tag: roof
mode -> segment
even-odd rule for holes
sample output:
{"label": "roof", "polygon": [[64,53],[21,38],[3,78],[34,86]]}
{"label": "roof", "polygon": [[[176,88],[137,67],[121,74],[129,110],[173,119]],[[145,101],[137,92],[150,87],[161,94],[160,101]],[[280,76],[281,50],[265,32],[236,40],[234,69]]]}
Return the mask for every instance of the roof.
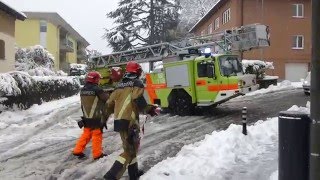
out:
{"label": "roof", "polygon": [[209,17],[215,12],[223,5],[228,1],[226,0],[218,0],[214,6],[198,21],[189,31],[189,33],[194,32],[197,27]]}
{"label": "roof", "polygon": [[14,17],[17,19],[22,20],[22,21],[26,19],[27,18],[25,14],[16,10],[8,5],[1,1],[0,2],[0,10],[1,10]]}
{"label": "roof", "polygon": [[45,20],[57,26],[63,27],[67,32],[71,34],[72,37],[77,38],[75,39],[86,47],[90,45],[90,43],[83,37],[68,23],[57,13],[55,12],[24,12],[28,17],[28,19],[38,19]]}

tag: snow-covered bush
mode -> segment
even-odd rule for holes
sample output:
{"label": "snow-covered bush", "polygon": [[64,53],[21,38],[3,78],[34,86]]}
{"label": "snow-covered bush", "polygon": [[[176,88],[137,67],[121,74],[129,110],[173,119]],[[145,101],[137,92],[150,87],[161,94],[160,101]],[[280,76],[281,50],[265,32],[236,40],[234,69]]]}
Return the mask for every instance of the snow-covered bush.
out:
{"label": "snow-covered bush", "polygon": [[269,62],[258,60],[242,60],[243,71],[247,74],[256,74],[257,79],[262,79],[264,78],[266,74],[266,70],[269,69],[274,69],[273,62]]}
{"label": "snow-covered bush", "polygon": [[48,76],[58,75],[62,74],[60,73],[55,72],[54,67],[54,59],[53,55],[49,53],[46,49],[39,45],[35,45],[37,46],[33,46],[26,48],[17,48],[15,56],[15,69],[18,71],[23,71],[28,73],[33,76]]}
{"label": "snow-covered bush", "polygon": [[21,94],[21,90],[19,88],[17,83],[13,77],[9,74],[5,73],[1,74],[0,75],[0,97],[4,96],[5,95],[17,95]]}
{"label": "snow-covered bush", "polygon": [[[30,76],[28,73],[19,71],[15,71],[8,73],[0,74],[0,107],[4,106],[8,108],[16,106],[22,109],[30,108],[29,107],[34,104],[40,104],[44,101],[50,101],[55,99],[59,99],[71,96],[78,93],[80,89],[80,83],[78,79],[74,77],[68,76]],[[2,111],[0,108],[0,112]]]}

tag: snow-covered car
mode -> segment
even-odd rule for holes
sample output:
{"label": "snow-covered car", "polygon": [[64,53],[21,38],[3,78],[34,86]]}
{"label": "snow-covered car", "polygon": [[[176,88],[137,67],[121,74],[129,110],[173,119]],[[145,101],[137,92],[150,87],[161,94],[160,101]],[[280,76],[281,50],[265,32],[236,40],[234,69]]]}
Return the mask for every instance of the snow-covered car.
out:
{"label": "snow-covered car", "polygon": [[70,65],[70,70],[69,74],[72,76],[78,76],[85,75],[87,72],[87,65],[83,64],[79,64],[73,63],[71,64]]}
{"label": "snow-covered car", "polygon": [[311,71],[310,73],[309,71],[307,76],[303,81],[303,88],[304,92],[306,95],[310,95],[311,80]]}

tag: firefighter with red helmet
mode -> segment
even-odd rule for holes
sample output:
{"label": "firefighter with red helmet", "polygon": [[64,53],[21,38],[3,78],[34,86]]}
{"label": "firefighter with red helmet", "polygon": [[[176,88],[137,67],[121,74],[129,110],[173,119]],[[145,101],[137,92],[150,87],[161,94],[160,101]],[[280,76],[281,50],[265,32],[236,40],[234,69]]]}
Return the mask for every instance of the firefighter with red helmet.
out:
{"label": "firefighter with red helmet", "polygon": [[105,108],[105,104],[109,96],[110,95],[102,90],[98,85],[101,77],[98,72],[93,71],[89,72],[85,80],[85,84],[83,88],[82,88],[80,92],[81,104],[81,108],[83,113],[82,120],[78,122],[80,128],[84,127],[83,133],[78,140],[74,149],[73,150],[73,155],[77,156],[84,159],[85,155],[83,152],[88,142],[92,139],[92,155],[95,160],[100,158],[106,156],[102,151],[102,130],[105,125],[105,114],[104,112]]}
{"label": "firefighter with red helmet", "polygon": [[123,146],[123,153],[120,154],[118,158],[114,163],[110,170],[104,175],[104,178],[109,180],[120,179],[127,167],[130,180],[134,180],[138,179],[141,174],[141,171],[138,171],[137,154],[138,149],[140,142],[139,131],[140,133],[139,117],[139,113],[147,113],[153,116],[156,115],[156,108],[153,106],[147,105],[147,103],[143,96],[144,90],[144,86],[142,82],[139,78],[141,76],[142,70],[141,66],[134,61],[129,61],[126,66],[126,71],[122,80],[122,81],[117,84],[114,91],[111,93],[110,97],[107,102],[107,110],[108,114],[114,113],[114,131],[119,132],[120,134]]}

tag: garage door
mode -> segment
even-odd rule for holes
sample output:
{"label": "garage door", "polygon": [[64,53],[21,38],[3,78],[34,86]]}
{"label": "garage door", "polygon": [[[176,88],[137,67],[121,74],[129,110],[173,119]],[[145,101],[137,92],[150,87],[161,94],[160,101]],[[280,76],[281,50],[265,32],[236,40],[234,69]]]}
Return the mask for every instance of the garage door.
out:
{"label": "garage door", "polygon": [[306,63],[286,63],[285,66],[285,78],[286,80],[290,80],[292,82],[300,82],[300,79],[305,78],[307,74],[308,70],[308,64]]}

